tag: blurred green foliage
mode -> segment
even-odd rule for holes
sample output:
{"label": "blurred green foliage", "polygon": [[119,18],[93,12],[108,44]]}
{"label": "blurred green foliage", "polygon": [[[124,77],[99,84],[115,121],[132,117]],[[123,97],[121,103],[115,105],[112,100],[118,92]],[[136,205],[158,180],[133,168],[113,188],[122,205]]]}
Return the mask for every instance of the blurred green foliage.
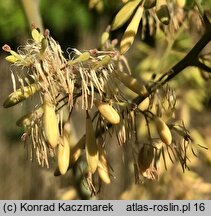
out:
{"label": "blurred green foliage", "polygon": [[24,16],[23,11],[19,2],[19,1],[12,0],[8,0],[6,1],[1,1],[0,4],[0,12],[1,10],[0,17],[0,39],[4,41],[9,39],[10,40],[11,40],[17,36],[17,34],[22,33],[26,31],[27,24]]}
{"label": "blurred green foliage", "polygon": [[[41,0],[40,3],[40,10],[43,21],[45,27],[50,29],[54,34],[59,36],[66,33],[66,32],[74,34],[80,34],[80,32],[85,32],[89,30],[93,25],[93,18],[92,11],[89,10],[87,1],[78,0],[76,1],[69,1],[63,0],[57,1],[45,0]],[[12,0],[5,1],[0,1],[0,37],[1,41],[5,41],[14,43],[14,40],[20,35],[29,34],[28,24],[20,1]]]}
{"label": "blurred green foliage", "polygon": [[40,1],[41,12],[44,22],[45,22],[51,25],[51,27],[54,31],[63,32],[66,28],[79,29],[83,31],[87,31],[91,26],[91,15],[89,9],[88,11],[87,2],[85,1],[69,1],[63,0],[57,1],[47,0],[43,0],[45,1]]}

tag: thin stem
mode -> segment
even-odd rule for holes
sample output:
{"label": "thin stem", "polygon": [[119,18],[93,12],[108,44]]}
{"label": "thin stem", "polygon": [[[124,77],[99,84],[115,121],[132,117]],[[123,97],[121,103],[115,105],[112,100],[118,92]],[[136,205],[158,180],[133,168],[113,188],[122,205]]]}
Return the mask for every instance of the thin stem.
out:
{"label": "thin stem", "polygon": [[193,65],[194,66],[195,66],[209,73],[211,73],[211,68],[204,64],[198,60],[194,62]]}

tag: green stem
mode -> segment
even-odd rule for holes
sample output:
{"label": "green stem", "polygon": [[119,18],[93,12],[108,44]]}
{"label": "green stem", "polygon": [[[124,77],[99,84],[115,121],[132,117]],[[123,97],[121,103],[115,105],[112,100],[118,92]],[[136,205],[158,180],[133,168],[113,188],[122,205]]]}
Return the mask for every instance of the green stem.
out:
{"label": "green stem", "polygon": [[31,25],[33,24],[41,30],[42,33],[43,31],[43,24],[39,6],[40,0],[21,0],[22,5],[26,15],[30,28],[31,30]]}

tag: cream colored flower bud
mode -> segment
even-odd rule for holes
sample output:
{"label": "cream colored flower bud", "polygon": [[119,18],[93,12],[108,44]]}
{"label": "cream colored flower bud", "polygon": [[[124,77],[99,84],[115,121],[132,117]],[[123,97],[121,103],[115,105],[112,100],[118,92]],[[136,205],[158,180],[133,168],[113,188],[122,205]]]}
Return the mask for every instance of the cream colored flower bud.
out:
{"label": "cream colored flower bud", "polygon": [[97,170],[99,175],[99,176],[104,183],[109,184],[110,184],[111,180],[110,179],[109,171],[107,163],[105,156],[105,153],[102,153],[100,156]]}
{"label": "cream colored flower bud", "polygon": [[69,141],[68,139],[70,138],[65,135],[63,135],[60,139],[60,141],[58,147],[58,167],[61,174],[64,175],[67,171],[69,166],[70,156],[70,148]]}
{"label": "cream colored flower bud", "polygon": [[99,159],[98,148],[96,141],[95,132],[93,127],[92,122],[89,116],[87,116],[86,121],[86,149],[85,147],[87,161],[88,167],[88,171],[91,171],[89,172],[94,173],[96,171],[98,164]]}
{"label": "cream colored flower bud", "polygon": [[171,132],[169,128],[166,124],[161,118],[157,117],[156,117],[154,121],[155,121],[155,126],[156,124],[157,131],[161,139],[165,144],[170,145],[172,141],[172,136]]}
{"label": "cream colored flower bud", "polygon": [[107,103],[100,102],[96,100],[94,103],[95,105],[98,109],[101,114],[109,123],[114,124],[119,124],[120,120],[120,117],[118,113],[112,106]]}
{"label": "cream colored flower bud", "polygon": [[47,140],[49,144],[52,148],[55,148],[57,146],[59,137],[59,132],[57,116],[56,115],[54,105],[48,100],[44,99],[43,109],[44,113],[43,118],[44,130],[46,137]]}
{"label": "cream colored flower bud", "polygon": [[136,79],[130,75],[122,72],[120,71],[116,71],[116,77],[127,87],[131,90],[139,95],[144,96],[148,96],[148,92],[145,86]]}
{"label": "cream colored flower bud", "polygon": [[[84,135],[77,143],[77,144],[72,147],[70,145],[70,149],[69,164],[68,169],[69,169],[73,166],[80,156],[82,151],[81,149],[84,149],[86,140],[86,136]],[[54,172],[55,177],[56,176],[60,176],[61,174],[61,173],[58,166],[57,166]]]}

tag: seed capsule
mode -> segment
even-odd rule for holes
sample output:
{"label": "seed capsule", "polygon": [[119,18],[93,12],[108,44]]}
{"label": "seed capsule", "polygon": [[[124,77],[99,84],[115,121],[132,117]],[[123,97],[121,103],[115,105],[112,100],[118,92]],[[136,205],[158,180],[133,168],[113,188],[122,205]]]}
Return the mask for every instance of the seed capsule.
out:
{"label": "seed capsule", "polygon": [[111,180],[110,179],[109,171],[107,163],[105,156],[105,153],[102,153],[100,156],[97,170],[100,178],[103,179],[101,180],[107,184],[110,184]]}
{"label": "seed capsule", "polygon": [[64,175],[67,171],[69,166],[70,156],[70,148],[69,141],[67,136],[63,134],[62,138],[61,136],[60,142],[58,148],[58,167],[61,174]]}
{"label": "seed capsule", "polygon": [[170,21],[170,15],[166,0],[157,0],[156,9],[156,14],[158,18],[163,24],[168,25]]}
{"label": "seed capsule", "polygon": [[88,167],[88,171],[91,171],[89,172],[94,173],[96,171],[98,164],[99,158],[98,151],[98,147],[96,141],[95,132],[93,127],[92,122],[89,115],[87,115],[86,122],[86,149],[85,147],[87,161]]}
{"label": "seed capsule", "polygon": [[95,103],[95,105],[98,109],[102,116],[110,123],[116,125],[114,124],[119,124],[120,120],[120,117],[118,113],[112,106],[107,103],[100,102],[96,100],[94,103]]}
{"label": "seed capsule", "polygon": [[44,130],[46,137],[47,140],[49,144],[52,148],[55,148],[57,146],[59,137],[59,133],[58,122],[54,107],[52,103],[46,98],[46,96],[45,95],[43,107],[44,113],[43,118]]}
{"label": "seed capsule", "polygon": [[139,95],[146,97],[148,94],[148,92],[145,86],[143,85],[136,79],[130,75],[122,72],[120,71],[116,71],[116,77],[127,87],[131,90]]}
{"label": "seed capsule", "polygon": [[154,121],[155,121],[155,126],[156,124],[157,131],[161,139],[165,144],[170,145],[172,141],[172,137],[171,132],[169,128],[166,124],[161,118],[157,117],[156,117]]}
{"label": "seed capsule", "polygon": [[8,108],[17,104],[33,95],[38,91],[40,90],[40,86],[36,84],[32,84],[28,86],[26,86],[24,87],[16,90],[15,92],[11,93],[5,101],[3,105],[4,108]]}

